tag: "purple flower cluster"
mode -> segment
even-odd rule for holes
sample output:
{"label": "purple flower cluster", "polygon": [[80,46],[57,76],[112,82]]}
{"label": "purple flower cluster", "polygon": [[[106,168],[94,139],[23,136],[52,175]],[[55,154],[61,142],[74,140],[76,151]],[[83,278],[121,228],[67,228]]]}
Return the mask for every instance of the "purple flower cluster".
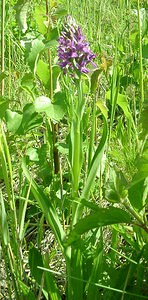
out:
{"label": "purple flower cluster", "polygon": [[90,71],[87,67],[87,66],[90,62],[95,68],[96,66],[93,62],[96,56],[95,55],[89,48],[89,44],[86,40],[86,38],[82,35],[82,31],[80,27],[76,24],[75,20],[70,16],[67,16],[65,21],[65,25],[63,26],[63,30],[60,37],[58,41],[59,43],[58,51],[59,63],[60,66],[64,71],[66,73],[68,69],[71,73],[74,71],[82,73],[87,73]]}

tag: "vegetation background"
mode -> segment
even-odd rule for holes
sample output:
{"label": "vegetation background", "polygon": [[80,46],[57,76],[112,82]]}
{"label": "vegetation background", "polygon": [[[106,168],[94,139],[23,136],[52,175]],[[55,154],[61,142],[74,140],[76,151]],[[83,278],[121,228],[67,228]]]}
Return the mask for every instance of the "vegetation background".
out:
{"label": "vegetation background", "polygon": [[[57,1],[21,0],[1,0],[0,15],[1,36],[0,109],[0,271],[0,299],[33,300],[45,299],[58,300],[64,299],[71,300],[148,299],[148,243],[147,201],[148,187],[148,144],[147,140],[148,128],[148,100],[147,93],[148,40],[147,1],[143,0],[92,0],[61,0]],[[76,81],[68,74],[64,75],[58,64],[57,50],[59,37],[67,14],[75,18],[90,44],[90,48],[96,55],[96,69],[92,68],[88,75],[83,75]]]}

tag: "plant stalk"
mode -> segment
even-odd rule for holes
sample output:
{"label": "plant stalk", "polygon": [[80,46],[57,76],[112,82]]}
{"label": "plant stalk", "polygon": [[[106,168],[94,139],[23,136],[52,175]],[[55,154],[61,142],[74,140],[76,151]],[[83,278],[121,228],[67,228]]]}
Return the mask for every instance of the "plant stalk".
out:
{"label": "plant stalk", "polygon": [[[72,196],[75,200],[78,196],[78,192],[82,162],[82,157],[83,153],[82,144],[82,125],[83,107],[84,107],[81,78],[79,79],[78,88],[78,99],[73,112],[73,116],[71,128],[71,133],[72,153],[72,159],[71,163],[72,169]],[[72,211],[72,225],[73,225],[77,222],[76,211],[78,203],[73,202]]]}
{"label": "plant stalk", "polygon": [[[4,53],[5,37],[4,39],[5,32],[5,28],[4,24],[5,20],[5,0],[2,0],[1,5],[1,72],[4,72],[5,68],[4,63]],[[1,96],[4,96],[4,79],[2,79],[1,84]]]}
{"label": "plant stalk", "polygon": [[130,213],[138,222],[139,223],[138,226],[140,226],[142,228],[148,233],[148,228],[139,215],[129,204],[127,201],[128,200],[124,200],[122,203],[124,206]]}
{"label": "plant stalk", "polygon": [[[58,130],[58,126],[57,122],[55,125],[53,122],[51,122],[52,126],[52,133],[53,151],[53,156],[54,172],[55,174],[59,173],[59,154],[57,149],[55,145],[56,145],[57,141]],[[53,85],[52,68],[52,57],[51,52],[48,48],[48,52],[49,70],[50,79],[49,86],[49,92],[51,101],[53,101]],[[50,1],[46,0],[46,13],[48,24],[48,30],[50,30],[50,24],[49,7],[49,2]]]}
{"label": "plant stalk", "polygon": [[139,105],[140,107],[140,112],[142,109],[142,105],[144,101],[144,94],[143,79],[143,70],[142,55],[142,33],[141,26],[140,11],[140,2],[141,1],[137,0],[138,8],[138,21],[139,37],[139,52],[140,68],[140,89],[141,97]]}

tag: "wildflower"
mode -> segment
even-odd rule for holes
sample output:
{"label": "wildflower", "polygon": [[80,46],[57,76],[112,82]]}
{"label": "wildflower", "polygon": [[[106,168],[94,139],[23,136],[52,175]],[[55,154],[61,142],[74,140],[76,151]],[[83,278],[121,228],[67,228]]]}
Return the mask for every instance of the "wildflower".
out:
{"label": "wildflower", "polygon": [[90,62],[95,68],[96,66],[93,62],[96,56],[95,55],[89,48],[89,44],[86,40],[85,36],[82,35],[82,31],[81,29],[76,23],[75,19],[68,15],[65,21],[65,25],[63,26],[63,30],[59,39],[59,45],[58,49],[59,63],[60,66],[64,71],[66,73],[68,69],[71,73],[74,71],[82,73],[87,73],[90,71],[87,67],[87,66]]}

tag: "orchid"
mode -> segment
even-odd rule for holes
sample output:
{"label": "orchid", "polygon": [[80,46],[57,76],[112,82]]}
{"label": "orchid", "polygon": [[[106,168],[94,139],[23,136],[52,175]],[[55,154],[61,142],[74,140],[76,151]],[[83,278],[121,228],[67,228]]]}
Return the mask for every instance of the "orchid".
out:
{"label": "orchid", "polygon": [[59,63],[60,66],[64,71],[65,74],[69,69],[70,73],[73,73],[74,71],[82,73],[89,73],[90,70],[89,70],[87,66],[90,62],[95,68],[96,66],[93,61],[96,57],[94,53],[90,50],[89,45],[87,41],[85,36],[83,36],[81,28],[76,23],[75,19],[70,16],[67,16],[62,30],[61,35],[58,41],[59,43],[58,51]]}

